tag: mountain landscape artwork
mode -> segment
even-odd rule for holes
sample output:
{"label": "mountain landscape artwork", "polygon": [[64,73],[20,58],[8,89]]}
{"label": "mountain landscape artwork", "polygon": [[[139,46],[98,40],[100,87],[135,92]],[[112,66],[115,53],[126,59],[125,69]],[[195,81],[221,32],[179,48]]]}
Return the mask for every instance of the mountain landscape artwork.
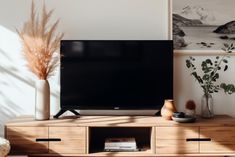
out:
{"label": "mountain landscape artwork", "polygon": [[173,0],[173,8],[172,12],[173,22],[173,31],[174,49],[177,50],[220,50],[223,46],[224,43],[235,43],[235,0]]}

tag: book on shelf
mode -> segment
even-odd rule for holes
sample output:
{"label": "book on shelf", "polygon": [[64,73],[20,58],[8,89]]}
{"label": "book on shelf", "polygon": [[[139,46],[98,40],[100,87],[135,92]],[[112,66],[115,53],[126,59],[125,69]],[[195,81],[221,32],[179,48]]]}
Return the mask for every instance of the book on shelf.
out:
{"label": "book on shelf", "polygon": [[137,149],[137,145],[135,139],[136,138],[106,138],[105,141],[105,146],[104,150],[107,151],[136,151]]}

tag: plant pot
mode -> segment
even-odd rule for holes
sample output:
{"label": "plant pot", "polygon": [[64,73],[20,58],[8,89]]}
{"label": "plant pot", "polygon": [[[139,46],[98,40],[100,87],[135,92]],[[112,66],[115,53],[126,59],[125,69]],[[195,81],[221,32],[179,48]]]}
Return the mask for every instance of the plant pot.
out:
{"label": "plant pot", "polygon": [[49,82],[46,80],[39,80],[36,82],[35,91],[36,89],[35,102],[35,120],[49,120],[50,118],[50,89]]}
{"label": "plant pot", "polygon": [[201,103],[201,117],[206,118],[210,118],[214,117],[214,109],[213,98],[211,94],[205,94],[202,96]]}
{"label": "plant pot", "polygon": [[165,100],[164,104],[161,110],[161,115],[164,119],[168,120],[172,120],[173,113],[177,111],[175,106],[173,102],[173,100]]}

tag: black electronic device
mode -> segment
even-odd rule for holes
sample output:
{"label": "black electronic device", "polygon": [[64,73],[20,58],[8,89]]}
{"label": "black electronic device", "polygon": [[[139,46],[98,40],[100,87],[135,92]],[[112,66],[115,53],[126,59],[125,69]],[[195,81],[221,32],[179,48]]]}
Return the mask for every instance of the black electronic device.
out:
{"label": "black electronic device", "polygon": [[75,110],[143,110],[160,109],[164,103],[164,99],[173,99],[173,44],[172,40],[61,40],[61,53],[63,56],[61,59],[61,75],[60,73],[61,92],[60,96],[61,102],[61,111],[54,117],[58,118],[64,112],[68,110],[72,111],[74,114],[78,114]]}

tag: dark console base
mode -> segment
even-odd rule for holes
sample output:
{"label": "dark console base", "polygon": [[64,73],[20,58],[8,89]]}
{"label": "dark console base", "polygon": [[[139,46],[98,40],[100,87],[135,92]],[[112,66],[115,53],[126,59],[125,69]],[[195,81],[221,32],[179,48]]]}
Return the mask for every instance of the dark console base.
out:
{"label": "dark console base", "polygon": [[54,116],[52,117],[56,119],[57,119],[63,114],[67,111],[69,111],[76,115],[80,115],[78,112],[72,109],[62,109]]}

